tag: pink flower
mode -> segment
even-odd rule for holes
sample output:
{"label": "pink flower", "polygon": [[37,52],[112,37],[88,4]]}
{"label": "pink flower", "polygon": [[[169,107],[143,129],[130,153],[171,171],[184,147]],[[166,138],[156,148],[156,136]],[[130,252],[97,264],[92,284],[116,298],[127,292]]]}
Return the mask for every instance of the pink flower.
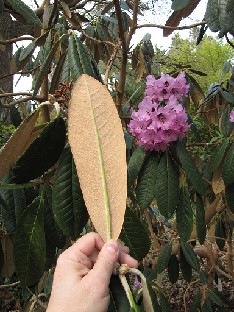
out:
{"label": "pink flower", "polygon": [[234,110],[232,110],[230,114],[230,122],[234,122]]}
{"label": "pink flower", "polygon": [[189,128],[188,122],[188,117],[183,107],[179,102],[183,97],[187,95],[189,87],[186,83],[185,75],[182,71],[175,79],[166,74],[162,74],[160,78],[156,80],[153,76],[147,76],[147,82],[146,95],[142,102],[138,105],[138,111],[132,110],[132,119],[129,124],[130,133],[136,137],[136,143],[141,146],[146,150],[164,151],[169,147],[170,143],[184,137]]}

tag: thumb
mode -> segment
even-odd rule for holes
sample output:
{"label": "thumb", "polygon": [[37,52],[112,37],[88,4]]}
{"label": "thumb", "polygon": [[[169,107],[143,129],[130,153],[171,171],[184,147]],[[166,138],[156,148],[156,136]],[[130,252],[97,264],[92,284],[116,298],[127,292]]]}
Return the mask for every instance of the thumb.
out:
{"label": "thumb", "polygon": [[110,240],[103,246],[99,254],[96,262],[93,267],[93,274],[105,284],[109,285],[110,279],[111,276],[115,268],[119,255],[119,247],[117,242],[113,240]]}

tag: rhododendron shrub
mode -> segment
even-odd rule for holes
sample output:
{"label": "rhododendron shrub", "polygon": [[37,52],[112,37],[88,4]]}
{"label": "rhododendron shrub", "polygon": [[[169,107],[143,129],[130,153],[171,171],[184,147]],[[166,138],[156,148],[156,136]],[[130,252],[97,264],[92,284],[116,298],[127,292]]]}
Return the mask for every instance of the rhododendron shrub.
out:
{"label": "rhododendron shrub", "polygon": [[178,138],[184,138],[185,134],[189,130],[188,117],[182,104],[181,103],[184,97],[188,96],[189,86],[186,82],[185,73],[181,72],[176,78],[171,77],[167,74],[162,74],[160,79],[156,79],[151,75],[147,76],[147,86],[145,91],[146,95],[142,102],[138,105],[138,111],[132,110],[131,120],[129,126],[130,132],[136,139],[136,144],[144,147],[145,150],[165,151],[167,149],[171,142],[177,141]]}

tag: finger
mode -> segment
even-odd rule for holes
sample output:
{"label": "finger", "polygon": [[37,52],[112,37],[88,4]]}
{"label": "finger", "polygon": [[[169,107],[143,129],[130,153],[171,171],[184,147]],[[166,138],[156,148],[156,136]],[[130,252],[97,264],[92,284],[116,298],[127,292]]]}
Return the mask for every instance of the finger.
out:
{"label": "finger", "polygon": [[121,244],[119,250],[120,248],[120,252],[125,252],[123,253],[129,254],[129,247],[125,246],[121,246]]}
{"label": "finger", "polygon": [[90,256],[95,249],[99,250],[100,251],[104,244],[103,240],[101,238],[97,233],[92,232],[83,236],[79,239],[77,240],[75,244],[74,244],[69,248],[73,248],[72,251],[73,252],[74,252],[78,249],[83,253],[88,256]]}
{"label": "finger", "polygon": [[121,264],[126,264],[130,267],[137,268],[138,266],[138,261],[133,258],[129,255],[123,252],[120,252],[119,255],[118,262]]}
{"label": "finger", "polygon": [[115,267],[119,256],[119,246],[117,242],[113,240],[110,240],[104,245],[99,254],[96,263],[95,263],[92,271],[89,272],[93,275],[94,275],[95,279],[100,280],[100,284],[110,285],[109,284],[110,280],[110,278]]}

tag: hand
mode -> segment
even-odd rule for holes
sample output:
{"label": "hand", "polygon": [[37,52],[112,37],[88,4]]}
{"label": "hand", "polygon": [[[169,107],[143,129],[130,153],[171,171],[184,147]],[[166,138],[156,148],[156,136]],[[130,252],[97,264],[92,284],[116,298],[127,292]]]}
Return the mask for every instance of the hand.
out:
{"label": "hand", "polygon": [[138,265],[137,261],[128,255],[129,251],[128,247],[118,245],[117,241],[111,240],[105,244],[97,233],[88,233],[66,250],[59,256],[55,270],[51,296],[48,304],[47,312],[102,312],[107,311],[110,299],[109,292],[109,288],[110,278],[117,262],[136,268]]}

